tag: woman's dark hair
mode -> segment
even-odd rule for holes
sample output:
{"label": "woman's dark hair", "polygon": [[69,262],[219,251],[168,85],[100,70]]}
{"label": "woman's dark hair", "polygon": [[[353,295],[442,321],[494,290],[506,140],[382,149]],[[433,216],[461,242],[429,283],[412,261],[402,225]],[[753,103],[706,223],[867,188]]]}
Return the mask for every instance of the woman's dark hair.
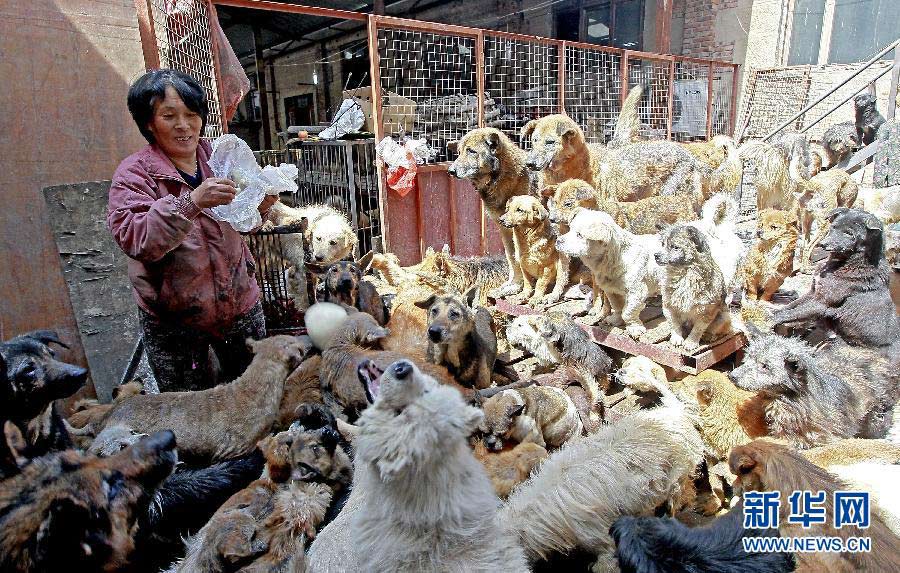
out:
{"label": "woman's dark hair", "polygon": [[208,105],[205,91],[194,78],[179,71],[171,69],[160,69],[147,72],[133,83],[128,91],[127,104],[128,108],[142,135],[151,143],[156,142],[153,135],[146,126],[152,121],[156,103],[164,99],[167,86],[172,86],[183,101],[187,108],[199,114],[202,119],[201,136],[204,132],[208,114]]}

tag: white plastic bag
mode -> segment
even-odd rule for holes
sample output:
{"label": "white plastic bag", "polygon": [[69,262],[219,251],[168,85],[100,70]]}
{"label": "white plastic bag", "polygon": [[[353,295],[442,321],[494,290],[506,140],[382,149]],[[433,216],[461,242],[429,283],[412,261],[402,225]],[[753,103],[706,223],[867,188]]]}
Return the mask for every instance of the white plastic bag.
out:
{"label": "white plastic bag", "polygon": [[292,164],[282,164],[278,167],[272,166],[260,168],[248,144],[233,134],[225,134],[216,139],[212,145],[213,151],[208,164],[216,177],[232,179],[240,189],[231,204],[211,208],[214,218],[227,222],[238,232],[248,232],[262,223],[258,208],[266,195],[278,195],[283,192],[295,192],[297,187],[298,168]]}
{"label": "white plastic bag", "polygon": [[415,179],[417,172],[417,165],[422,164],[435,155],[434,150],[429,147],[424,139],[413,140],[408,138],[401,144],[390,137],[385,137],[376,146],[376,154],[386,163],[386,179],[387,185],[402,197],[409,193],[415,186]]}
{"label": "white plastic bag", "polygon": [[323,140],[335,140],[346,134],[358,132],[364,124],[365,120],[365,115],[359,103],[352,99],[345,99],[342,103],[330,125],[319,133],[319,138]]}

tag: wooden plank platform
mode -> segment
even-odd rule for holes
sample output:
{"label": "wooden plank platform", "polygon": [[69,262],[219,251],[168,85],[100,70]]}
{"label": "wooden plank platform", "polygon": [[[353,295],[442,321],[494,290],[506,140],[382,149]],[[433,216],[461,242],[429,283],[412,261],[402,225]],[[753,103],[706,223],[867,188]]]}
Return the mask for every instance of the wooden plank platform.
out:
{"label": "wooden plank platform", "polygon": [[697,374],[709,368],[733,354],[746,345],[746,339],[742,333],[735,333],[712,344],[702,346],[692,353],[687,353],[663,340],[667,337],[668,329],[659,306],[648,306],[641,314],[641,319],[647,328],[647,334],[640,340],[635,340],[628,336],[623,329],[599,325],[585,324],[583,315],[585,308],[584,300],[568,300],[541,308],[536,308],[512,303],[504,299],[498,299],[493,302],[498,311],[511,316],[542,314],[551,311],[561,311],[575,317],[575,319],[597,344],[633,355],[645,356],[658,363],[689,374]]}

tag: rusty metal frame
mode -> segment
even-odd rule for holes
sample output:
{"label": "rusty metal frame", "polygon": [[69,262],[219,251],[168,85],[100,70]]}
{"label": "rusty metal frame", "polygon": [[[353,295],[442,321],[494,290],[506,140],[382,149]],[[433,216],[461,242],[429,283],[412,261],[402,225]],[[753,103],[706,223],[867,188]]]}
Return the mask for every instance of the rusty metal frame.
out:
{"label": "rusty metal frame", "polygon": [[150,0],[134,0],[134,4],[137,12],[139,31],[146,70],[157,69],[160,67],[160,59],[157,45],[155,28],[152,16],[152,8],[150,4]]}

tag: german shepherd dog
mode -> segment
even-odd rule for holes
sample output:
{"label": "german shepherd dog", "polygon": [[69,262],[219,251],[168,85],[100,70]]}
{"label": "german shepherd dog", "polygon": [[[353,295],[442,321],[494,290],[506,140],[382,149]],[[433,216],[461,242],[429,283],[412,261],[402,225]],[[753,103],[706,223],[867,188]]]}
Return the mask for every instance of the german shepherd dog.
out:
{"label": "german shepherd dog", "polygon": [[363,280],[363,272],[355,262],[341,261],[331,265],[325,272],[323,301],[347,305],[369,314],[383,327],[388,323],[388,313],[384,301],[373,284]]}
{"label": "german shepherd dog", "polygon": [[427,310],[428,324],[427,336],[429,340],[427,358],[429,362],[445,366],[460,384],[481,389],[489,387],[497,353],[497,341],[490,313],[485,307],[473,308],[477,287],[473,287],[463,296],[452,294],[440,296],[435,294],[423,301],[415,302],[416,306]]}
{"label": "german shepherd dog", "polygon": [[125,567],[134,544],[134,525],[139,516],[144,515],[157,487],[170,473],[176,462],[175,437],[170,430],[152,435],[109,458],[86,456],[74,451],[56,453],[33,460],[23,468],[22,473],[0,483],[0,570],[11,573],[43,571],[118,571]]}

